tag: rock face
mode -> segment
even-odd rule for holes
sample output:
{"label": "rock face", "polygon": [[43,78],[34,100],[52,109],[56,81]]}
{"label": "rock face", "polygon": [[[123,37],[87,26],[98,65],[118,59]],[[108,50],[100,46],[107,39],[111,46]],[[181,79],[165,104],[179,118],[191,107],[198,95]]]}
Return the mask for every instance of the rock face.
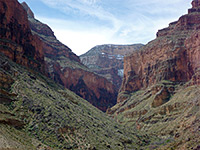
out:
{"label": "rock face", "polygon": [[53,32],[49,26],[45,24],[42,23],[34,18],[34,15],[32,11],[29,7],[24,1],[21,5],[22,5],[27,12],[28,16],[28,20],[29,20],[30,27],[33,33],[34,34],[38,35],[43,42],[44,42],[43,49],[43,50],[45,57],[62,56],[66,57],[72,60],[78,61],[79,63],[79,58],[66,46],[62,44],[62,43],[57,40]]}
{"label": "rock face", "polygon": [[4,53],[7,57],[8,57],[19,64],[38,70],[44,73],[45,73],[44,65],[45,66],[43,53],[42,48],[42,43],[38,37],[33,35],[32,35],[26,13],[22,6],[15,0],[0,0],[0,52]]}
{"label": "rock face", "polygon": [[56,80],[72,91],[73,91],[78,95],[87,100],[92,104],[98,108],[103,111],[106,111],[108,107],[110,107],[116,104],[117,94],[117,90],[116,92],[115,88],[112,83],[108,82],[106,79],[86,70],[78,68],[73,69],[73,68],[66,67],[62,67],[57,64],[58,66],[55,65],[54,68],[55,72],[59,75],[55,76],[54,75],[54,80]]}
{"label": "rock face", "polygon": [[133,53],[125,58],[124,71],[124,78],[122,87],[118,97],[118,103],[106,112],[109,114],[119,122],[128,126],[133,127],[151,136],[152,134],[163,139],[156,144],[161,144],[164,146],[152,146],[152,149],[160,149],[164,150],[171,149],[199,149],[200,123],[200,72],[200,18],[200,5],[199,1],[193,1],[192,3],[193,7],[189,10],[187,15],[180,17],[178,21],[171,23],[169,27],[158,31],[156,39],[150,42],[139,51]]}
{"label": "rock face", "polygon": [[30,18],[34,18],[34,14],[28,5],[24,2],[21,4],[23,6],[27,13],[27,14]]}
{"label": "rock face", "polygon": [[129,56],[125,57],[124,63],[124,80],[120,91],[127,91],[131,92],[139,90],[155,84],[163,80],[168,80],[176,82],[188,82],[193,78],[195,83],[199,83],[198,75],[200,66],[200,52],[198,48],[197,49],[199,42],[198,31],[200,27],[200,14],[198,11],[199,6],[197,9],[195,4],[191,12],[191,8],[188,14],[183,16],[179,18],[179,20],[170,24],[169,27],[158,31],[156,39],[150,42],[139,51],[134,52]]}
{"label": "rock face", "polygon": [[[200,108],[199,110],[200,102],[200,85],[191,86],[190,87],[177,85],[172,82],[168,82],[164,81],[151,87],[130,94],[128,93],[120,93],[120,96],[125,96],[126,94],[126,99],[122,102],[118,102],[118,104],[110,109],[107,113],[111,114],[118,122],[127,126],[132,127],[150,136],[155,135],[163,140],[159,141],[157,146],[152,146],[154,150],[156,148],[165,150],[170,149],[198,149],[200,141],[199,137],[200,135],[200,129],[199,125],[200,121]],[[158,147],[161,143],[163,146]],[[169,91],[173,89],[175,91]]]}
{"label": "rock face", "polygon": [[47,70],[49,77],[58,83],[73,91],[77,94],[83,98],[87,100],[92,104],[103,111],[106,111],[107,108],[113,106],[116,102],[117,96],[117,92],[115,86],[105,78],[101,77],[94,73],[81,63],[79,57],[74,54],[71,49],[66,46],[57,40],[53,32],[50,27],[46,25],[35,19],[33,14],[29,7],[28,7],[26,3],[22,3],[23,7],[24,7],[28,14],[29,23],[33,34],[39,36],[43,43],[43,49],[45,60],[46,65],[47,63]]}
{"label": "rock face", "polygon": [[[143,145],[144,141],[148,144],[149,142],[147,137],[142,137],[136,132],[122,126],[109,117],[104,113],[93,106],[74,93],[56,83],[45,76],[36,72],[34,72],[29,69],[15,63],[0,53],[0,78],[0,82],[2,86],[0,86],[0,149],[3,150],[56,150],[77,149],[109,149],[121,150],[124,149],[137,149]],[[16,99],[15,101],[3,103],[1,97],[3,95],[8,97],[11,99]]]}
{"label": "rock face", "polygon": [[193,0],[192,3],[192,9],[189,10],[189,12],[193,12],[190,10],[198,11],[198,10],[200,6],[200,1],[198,0]]}
{"label": "rock face", "polygon": [[114,84],[117,88],[118,91],[120,87],[122,82],[123,76],[123,65],[124,65],[123,61],[124,57],[134,51],[136,51],[140,49],[143,45],[141,44],[135,44],[133,45],[103,45],[97,46],[93,48],[86,53],[80,56],[81,62],[88,67],[93,71],[102,76],[106,78]]}

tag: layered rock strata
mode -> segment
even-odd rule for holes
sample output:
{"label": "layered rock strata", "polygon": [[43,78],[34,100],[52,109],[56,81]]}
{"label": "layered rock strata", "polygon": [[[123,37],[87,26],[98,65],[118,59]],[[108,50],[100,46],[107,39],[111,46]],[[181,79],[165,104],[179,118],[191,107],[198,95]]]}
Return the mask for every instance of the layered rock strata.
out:
{"label": "layered rock strata", "polygon": [[174,149],[193,149],[198,150],[200,147],[200,131],[199,125],[200,121],[200,79],[200,40],[199,35],[200,19],[200,4],[198,0],[194,0],[192,3],[193,8],[189,9],[188,14],[184,15],[177,21],[170,24],[169,27],[158,31],[156,39],[150,42],[139,51],[133,53],[125,58],[124,67],[124,78],[122,87],[118,97],[118,103],[106,112],[121,123],[134,128],[148,135],[155,135],[163,139],[155,143],[163,145],[159,147],[153,146],[150,148],[163,150]]}
{"label": "layered rock strata", "polygon": [[71,49],[66,46],[57,40],[53,32],[50,27],[42,23],[34,18],[34,15],[31,10],[26,3],[21,3],[27,12],[30,26],[33,34],[39,36],[43,42],[42,51],[44,52],[45,62],[47,66],[47,70],[49,77],[58,83],[73,91],[77,94],[83,98],[87,100],[92,104],[103,111],[106,111],[107,108],[113,106],[116,102],[117,96],[117,92],[115,86],[105,78],[101,77],[94,73],[81,63],[79,57],[74,54]]}
{"label": "layered rock strata", "polygon": [[123,73],[124,57],[134,51],[136,51],[140,49],[143,45],[142,44],[124,45],[113,45],[109,44],[111,45],[102,45],[96,46],[84,54],[80,56],[81,62],[99,75],[100,75],[106,78],[114,84],[117,88],[118,91],[120,87],[122,82],[123,77]]}
{"label": "layered rock strata", "polygon": [[169,80],[175,82],[189,82],[192,78],[195,80],[194,83],[199,83],[198,75],[199,69],[200,52],[198,48],[199,35],[200,21],[200,13],[198,12],[199,6],[193,3],[193,8],[189,9],[189,13],[180,17],[178,21],[171,23],[168,28],[163,29],[158,31],[156,39],[150,42],[139,51],[137,51],[126,57],[124,61],[124,78],[122,86],[120,91],[127,91],[131,92],[139,90],[155,84],[163,80]]}
{"label": "layered rock strata", "polygon": [[42,43],[38,37],[34,35],[32,35],[29,25],[26,12],[20,4],[15,0],[10,0],[8,1],[4,0],[0,0],[0,48],[0,52],[4,53],[5,55],[17,63],[40,71],[44,73],[45,73],[44,57],[42,47]]}

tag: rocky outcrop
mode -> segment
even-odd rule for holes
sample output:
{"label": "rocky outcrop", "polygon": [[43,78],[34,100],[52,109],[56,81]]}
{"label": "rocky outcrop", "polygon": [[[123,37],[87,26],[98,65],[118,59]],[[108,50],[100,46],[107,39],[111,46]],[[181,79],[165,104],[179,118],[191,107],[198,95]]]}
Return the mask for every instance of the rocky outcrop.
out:
{"label": "rocky outcrop", "polygon": [[173,85],[174,82],[158,84],[152,87],[129,94],[129,97],[122,102],[120,102],[115,106],[110,109],[106,112],[109,114],[119,122],[127,126],[136,127],[134,128],[149,135],[155,135],[164,139],[162,141],[164,148],[160,147],[157,149],[168,149],[172,148],[177,149],[196,149],[199,145],[200,140],[199,139],[200,134],[199,131],[200,115],[199,117],[200,110],[199,108],[200,104],[200,100],[199,98],[200,94],[199,90],[200,86],[198,85],[186,87],[182,86]]}
{"label": "rocky outcrop", "polygon": [[54,80],[56,80],[72,91],[73,91],[78,95],[87,100],[93,105],[103,111],[106,111],[108,107],[112,107],[116,103],[117,93],[114,86],[104,78],[99,76],[94,73],[84,70],[76,68],[77,69],[69,68],[60,68],[59,63],[58,66],[54,66],[54,71],[58,74],[59,78],[56,77],[58,76],[54,76]]}
{"label": "rocky outcrop", "polygon": [[153,100],[152,107],[158,107],[164,104],[170,100],[171,96],[172,94],[173,96],[174,91],[174,87],[160,86],[156,86],[151,89],[152,93],[152,95],[156,95],[155,96]]}
{"label": "rocky outcrop", "polygon": [[79,61],[78,55],[77,57],[68,47],[64,45],[56,39],[54,33],[48,25],[42,23],[34,18],[34,15],[32,11],[29,7],[24,1],[21,5],[22,5],[27,12],[28,16],[28,18],[31,30],[32,30],[33,34],[38,35],[43,42],[44,42],[43,46],[43,50],[45,57],[65,56],[66,57],[72,60]]}
{"label": "rocky outcrop", "polygon": [[[17,100],[9,104],[4,104],[0,103],[0,149],[20,150],[32,150],[41,149],[45,150],[56,149],[60,150],[73,149],[104,149],[112,149],[119,150],[128,148],[129,149],[137,149],[145,144],[148,145],[149,141],[147,137],[143,137],[141,136],[133,130],[130,130],[122,126],[109,117],[104,113],[96,108],[86,101],[74,93],[39,73],[38,74],[29,69],[15,63],[0,53],[0,65],[2,64],[6,67],[0,67],[1,76],[6,79],[1,82],[5,85],[5,80],[13,80],[10,83],[9,91],[12,91],[12,95],[17,94]],[[11,95],[11,94],[0,90],[0,94]],[[6,66],[3,64],[7,62]]]}
{"label": "rocky outcrop", "polygon": [[73,91],[77,94],[83,98],[87,100],[92,104],[103,111],[106,111],[107,108],[113,106],[116,102],[117,96],[117,92],[113,84],[104,78],[99,76],[95,74],[85,66],[81,63],[79,57],[74,54],[71,49],[66,46],[57,40],[53,32],[50,27],[46,25],[35,19],[33,14],[29,7],[28,7],[26,3],[21,3],[27,12],[30,26],[33,34],[39,36],[43,42],[43,46],[42,50],[43,50],[48,73],[49,77],[53,79],[58,83]]}
{"label": "rocky outcrop", "polygon": [[200,84],[200,50],[199,52],[200,48],[200,31],[197,31],[193,33],[185,42],[186,49],[188,50],[187,53],[188,57],[190,61],[190,65],[192,69],[193,68],[194,75],[192,76],[191,85]]}
{"label": "rocky outcrop", "polygon": [[0,52],[4,53],[5,55],[17,63],[40,71],[44,73],[45,73],[44,57],[43,54],[42,47],[42,43],[38,37],[33,35],[32,35],[26,13],[22,6],[19,4],[17,0],[0,0],[0,48]]}
{"label": "rocky outcrop", "polygon": [[123,74],[123,62],[124,56],[125,56],[131,53],[131,52],[139,50],[143,45],[141,44],[135,44],[133,45],[102,45],[96,46],[84,54],[80,56],[81,62],[88,67],[93,71],[102,76],[106,78],[114,84],[117,88],[118,91],[120,87],[122,82]]}
{"label": "rocky outcrop", "polygon": [[21,4],[23,6],[27,13],[28,17],[33,18],[34,18],[34,14],[28,5],[24,2]]}
{"label": "rocky outcrop", "polygon": [[154,145],[151,149],[159,149],[163,150],[172,149],[199,149],[200,137],[200,129],[199,125],[200,121],[200,111],[199,107],[200,103],[200,63],[200,42],[199,28],[200,20],[199,1],[193,0],[193,9],[189,9],[188,14],[183,16],[177,21],[169,25],[169,27],[158,31],[156,39],[150,42],[139,51],[133,53],[125,58],[124,73],[124,78],[122,87],[118,97],[118,103],[106,112],[121,123],[134,128],[151,136],[152,134],[163,139],[156,144],[164,145],[159,147]]}
{"label": "rocky outcrop", "polygon": [[163,80],[167,80],[175,82],[187,82],[193,79],[193,84],[199,84],[199,69],[200,67],[199,62],[200,58],[199,44],[199,33],[198,31],[200,27],[200,14],[197,5],[193,5],[193,11],[189,11],[189,13],[179,18],[179,20],[170,24],[169,27],[158,31],[156,39],[150,42],[139,51],[137,51],[130,55],[125,57],[124,64],[124,78],[122,86],[120,91],[127,91],[131,92],[146,88],[159,82]]}
{"label": "rocky outcrop", "polygon": [[188,12],[190,13],[193,12],[199,12],[200,11],[199,6],[200,8],[200,1],[198,0],[193,0],[191,4],[192,4],[192,8],[191,9],[190,8]]}

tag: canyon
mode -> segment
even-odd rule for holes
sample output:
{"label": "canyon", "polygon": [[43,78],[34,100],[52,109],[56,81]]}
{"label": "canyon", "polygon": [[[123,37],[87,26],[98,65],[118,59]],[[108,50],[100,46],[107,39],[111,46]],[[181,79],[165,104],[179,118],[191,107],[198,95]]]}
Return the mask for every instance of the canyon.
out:
{"label": "canyon", "polygon": [[119,122],[128,126],[133,126],[142,132],[144,132],[150,135],[156,135],[161,138],[163,137],[170,142],[159,148],[160,149],[199,149],[200,145],[199,137],[200,135],[199,129],[200,117],[200,98],[199,87],[200,71],[199,30],[200,24],[199,1],[195,0],[192,3],[192,8],[188,10],[188,14],[181,16],[177,21],[170,23],[168,27],[158,31],[156,39],[150,42],[138,51],[136,51],[124,58],[124,78],[118,97],[117,104],[106,112],[109,114]]}
{"label": "canyon", "polygon": [[[109,98],[115,96],[112,95],[113,85],[104,78],[93,73],[86,67],[79,62],[79,58],[67,47],[62,44],[57,40],[49,27],[30,17],[34,17],[32,12],[24,2],[23,6],[16,0],[0,0],[0,11],[1,21],[0,30],[1,34],[0,53],[0,149],[15,150],[68,149],[121,149],[128,148],[133,149],[143,145],[143,140],[149,144],[148,138],[139,137],[138,132],[130,132],[91,104],[63,86],[69,86],[83,94],[91,96],[93,104],[105,111],[108,106],[107,102],[113,101]],[[96,97],[104,101],[95,102]],[[69,83],[74,81],[73,85]],[[93,83],[98,83],[98,86]],[[90,85],[95,87],[88,87]]]}
{"label": "canyon", "polygon": [[80,56],[80,61],[94,72],[101,76],[105,77],[106,78],[114,84],[117,89],[118,92],[120,88],[123,78],[123,74],[124,70],[123,65],[124,67],[124,57],[129,54],[130,54],[134,51],[136,51],[140,49],[143,45],[143,44],[123,45],[115,45],[110,44],[106,45],[102,45],[96,46],[84,54]]}
{"label": "canyon", "polygon": [[80,149],[95,150],[110,149],[114,150],[131,149],[151,149],[166,150],[173,149],[182,150],[189,149],[200,150],[200,143],[200,59],[200,0],[193,0],[192,5],[187,14],[180,17],[177,21],[170,23],[169,27],[159,30],[156,38],[145,45],[140,44],[126,45],[104,45],[96,46],[79,58],[70,48],[58,41],[50,27],[37,20],[33,12],[25,2],[21,4],[16,0],[0,0],[0,150],[51,150]]}
{"label": "canyon", "polygon": [[156,39],[150,42],[140,51],[135,52],[125,58],[124,63],[124,80],[120,91],[135,91],[149,86],[157,83],[162,80],[167,80],[177,82],[187,82],[193,78],[197,79],[194,83],[199,83],[197,75],[199,74],[199,62],[200,58],[198,48],[197,49],[198,43],[198,36],[198,32],[200,20],[199,21],[200,14],[198,13],[199,7],[193,7],[193,8],[188,10],[189,13],[180,17],[178,21],[169,24],[169,27],[158,31]]}
{"label": "canyon", "polygon": [[[115,86],[110,82],[106,79],[97,75],[90,70],[81,63],[79,57],[74,54],[69,48],[57,40],[52,30],[46,25],[35,19],[33,13],[29,7],[26,3],[22,3],[24,9],[18,5],[16,1],[10,1],[8,2],[1,2],[1,6],[3,11],[1,14],[1,37],[1,43],[2,47],[1,51],[8,56],[14,61],[27,67],[31,67],[38,70],[43,73],[44,73],[58,83],[73,91],[83,98],[87,100],[94,105],[103,111],[106,111],[107,108],[113,106],[116,102],[117,92]],[[15,15],[13,10],[17,10],[17,14],[16,12]],[[15,8],[16,5],[19,8]]]}

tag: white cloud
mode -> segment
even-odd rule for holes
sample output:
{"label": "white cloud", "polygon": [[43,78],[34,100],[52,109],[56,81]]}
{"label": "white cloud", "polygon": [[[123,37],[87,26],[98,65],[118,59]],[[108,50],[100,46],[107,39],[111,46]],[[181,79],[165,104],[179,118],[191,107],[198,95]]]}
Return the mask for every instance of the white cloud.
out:
{"label": "white cloud", "polygon": [[[111,41],[114,42],[118,42],[114,40],[112,36],[115,32],[115,30],[111,30],[110,28],[101,26],[91,26],[88,24],[84,22],[81,22],[78,24],[75,22],[57,19],[53,19],[47,18],[39,17],[38,16],[39,20],[43,20],[44,23],[46,23],[53,28],[53,30],[56,36],[61,42],[65,44],[70,48],[71,48],[73,52],[79,55],[82,54],[96,45],[108,43]],[[87,26],[87,28],[83,26],[83,24]],[[82,27],[81,25],[82,23]]]}
{"label": "white cloud", "polygon": [[109,38],[110,37],[105,38],[105,34],[101,34],[87,31],[80,31],[62,30],[58,30],[60,29],[56,30],[56,36],[60,39],[62,39],[63,44],[64,42],[71,48],[73,52],[79,55],[83,54],[85,52],[90,49],[95,45],[107,43]]}
{"label": "white cloud", "polygon": [[79,11],[79,15],[90,15],[99,19],[106,20],[110,20],[114,22],[118,20],[112,15],[112,14],[107,11],[106,11],[99,5],[95,5],[97,2],[97,0],[67,0],[69,1],[63,0],[42,0],[43,2],[49,6],[57,9],[62,11],[66,13],[71,13],[70,11],[76,10]]}
{"label": "white cloud", "polygon": [[79,0],[89,5],[91,5],[95,4],[100,0]]}
{"label": "white cloud", "polygon": [[77,54],[81,54],[85,52],[95,45],[111,43],[116,44],[125,44],[142,43],[146,43],[154,38],[158,29],[161,29],[168,26],[169,23],[178,19],[179,16],[187,12],[187,10],[190,6],[190,0],[169,0],[165,1],[157,0],[144,0],[140,1],[136,0],[123,0],[125,1],[117,0],[113,1],[107,0],[40,0],[44,3],[50,7],[58,10],[73,18],[67,18],[67,20],[60,20],[57,18],[50,18],[39,16],[40,21],[44,21],[52,27],[58,39],[68,46]]}

